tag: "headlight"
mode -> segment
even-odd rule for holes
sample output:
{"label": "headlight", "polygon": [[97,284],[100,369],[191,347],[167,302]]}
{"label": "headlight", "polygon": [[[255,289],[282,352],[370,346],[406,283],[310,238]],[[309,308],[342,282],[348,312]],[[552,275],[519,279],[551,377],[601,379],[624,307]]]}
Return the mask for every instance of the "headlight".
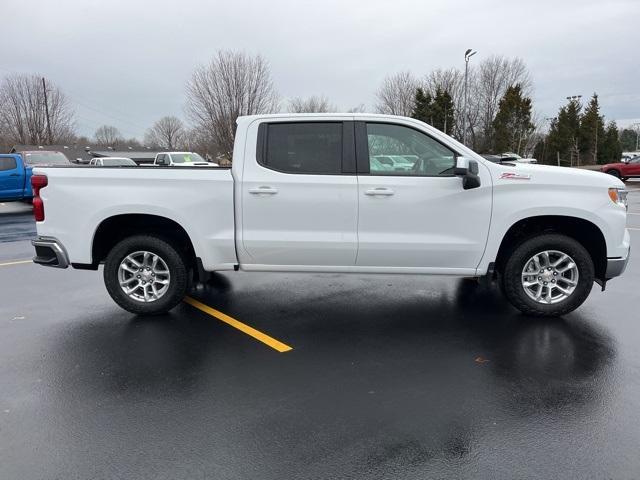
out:
{"label": "headlight", "polygon": [[615,203],[628,209],[628,201],[627,199],[628,191],[624,189],[620,188],[609,188],[608,192],[611,200]]}

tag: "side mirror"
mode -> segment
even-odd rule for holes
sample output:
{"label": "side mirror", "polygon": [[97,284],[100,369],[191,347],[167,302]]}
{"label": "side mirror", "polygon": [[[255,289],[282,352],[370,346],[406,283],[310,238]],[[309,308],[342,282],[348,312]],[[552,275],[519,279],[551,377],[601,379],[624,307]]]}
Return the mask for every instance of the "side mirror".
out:
{"label": "side mirror", "polygon": [[464,157],[458,157],[456,161],[456,166],[454,170],[454,175],[462,177],[462,185],[465,190],[479,187],[481,184],[480,177],[478,176],[479,170],[478,164],[475,160],[471,160]]}

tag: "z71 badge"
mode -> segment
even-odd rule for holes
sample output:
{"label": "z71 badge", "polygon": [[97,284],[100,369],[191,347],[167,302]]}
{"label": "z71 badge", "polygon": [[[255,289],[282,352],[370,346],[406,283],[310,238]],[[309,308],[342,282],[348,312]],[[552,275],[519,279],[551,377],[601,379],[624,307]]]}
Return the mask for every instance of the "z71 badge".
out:
{"label": "z71 badge", "polygon": [[510,180],[530,180],[531,176],[527,174],[520,174],[512,172],[504,172],[506,173],[502,173],[499,179]]}

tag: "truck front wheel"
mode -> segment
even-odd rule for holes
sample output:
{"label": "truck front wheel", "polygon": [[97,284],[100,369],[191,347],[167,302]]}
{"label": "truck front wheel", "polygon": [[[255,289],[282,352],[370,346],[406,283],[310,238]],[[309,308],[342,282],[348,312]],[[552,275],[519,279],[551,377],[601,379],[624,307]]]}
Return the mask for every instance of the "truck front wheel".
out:
{"label": "truck front wheel", "polygon": [[503,290],[508,300],[524,314],[538,316],[558,316],[566,314],[578,308],[588,297],[594,281],[594,266],[591,257],[585,248],[575,240],[562,234],[544,234],[526,240],[515,249],[505,264],[502,279]]}
{"label": "truck front wheel", "polygon": [[166,240],[154,236],[136,235],[125,239],[116,244],[107,256],[104,269],[104,279],[107,290],[115,302],[129,312],[141,315],[151,315],[165,313],[177,305],[185,296],[188,284],[188,271],[184,259],[176,249]]}

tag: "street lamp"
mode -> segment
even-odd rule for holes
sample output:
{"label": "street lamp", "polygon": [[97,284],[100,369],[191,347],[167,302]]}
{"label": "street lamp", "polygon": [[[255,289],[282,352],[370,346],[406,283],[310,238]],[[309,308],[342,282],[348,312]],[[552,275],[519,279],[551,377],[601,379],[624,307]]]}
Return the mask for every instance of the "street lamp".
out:
{"label": "street lamp", "polygon": [[464,96],[463,119],[463,144],[467,145],[466,144],[467,131],[466,126],[467,114],[468,92],[468,64],[471,57],[477,53],[477,52],[469,48],[466,51],[464,55],[465,63],[465,69],[464,92]]}

